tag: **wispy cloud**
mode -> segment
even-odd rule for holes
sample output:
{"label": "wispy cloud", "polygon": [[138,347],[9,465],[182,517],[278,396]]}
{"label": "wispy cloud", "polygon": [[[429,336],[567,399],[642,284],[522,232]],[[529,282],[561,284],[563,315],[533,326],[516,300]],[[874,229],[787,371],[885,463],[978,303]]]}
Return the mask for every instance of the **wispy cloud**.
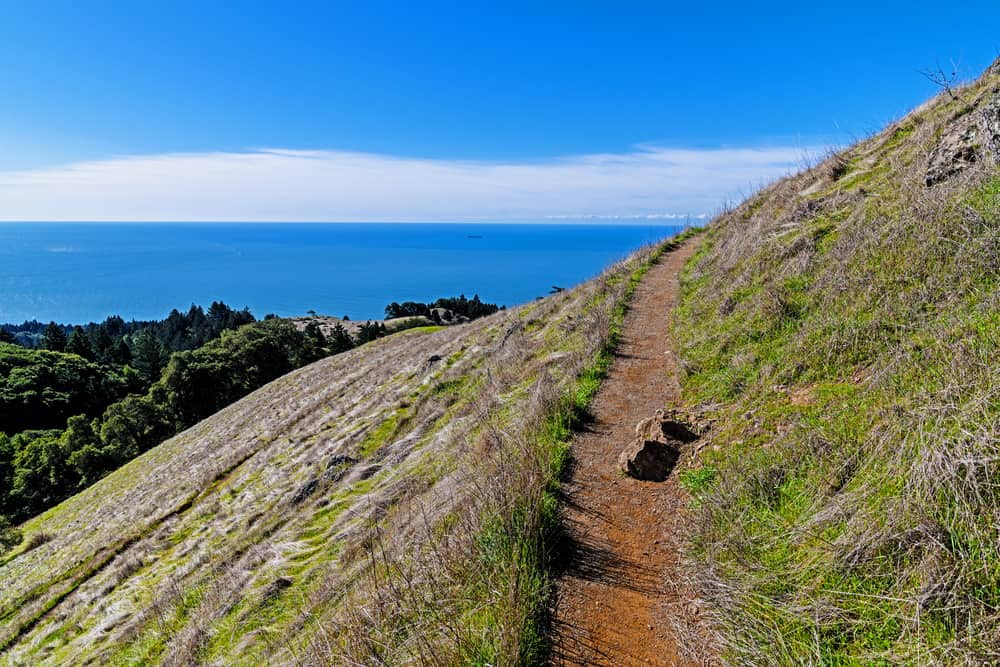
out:
{"label": "wispy cloud", "polygon": [[410,221],[602,219],[633,220],[704,216],[717,210],[722,203],[796,169],[806,152],[800,147],[699,150],[644,147],[630,153],[584,155],[542,161],[490,162],[424,159],[339,151],[258,150],[253,152],[172,154],[115,158],[37,170],[0,173],[0,220],[192,221]]}

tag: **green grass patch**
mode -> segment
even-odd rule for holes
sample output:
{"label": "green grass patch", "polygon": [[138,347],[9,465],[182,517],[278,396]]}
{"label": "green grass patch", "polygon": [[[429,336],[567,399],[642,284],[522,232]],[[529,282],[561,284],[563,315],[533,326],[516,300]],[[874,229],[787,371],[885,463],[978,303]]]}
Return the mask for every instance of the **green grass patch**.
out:
{"label": "green grass patch", "polygon": [[[932,133],[910,119],[895,129],[880,148],[862,190],[848,194],[839,186],[811,198],[804,218],[796,200],[810,179],[767,190],[755,204],[717,219],[682,275],[682,295],[675,321],[686,398],[716,420],[711,431],[719,451],[702,454],[701,467],[680,472],[680,482],[691,494],[696,528],[688,552],[727,594],[713,598],[733,664],[829,664],[834,665],[974,663],[991,654],[1000,600],[1000,551],[1000,528],[994,520],[1000,503],[1000,403],[987,398],[999,393],[1000,323],[997,306],[1000,174],[978,175],[964,192],[927,189],[922,182],[926,161],[915,160],[915,135]],[[758,236],[746,235],[747,223],[754,223]]]}
{"label": "green grass patch", "polygon": [[384,445],[392,441],[404,426],[411,416],[410,410],[403,408],[397,410],[379,423],[367,433],[358,448],[359,455],[365,458],[369,457]]}

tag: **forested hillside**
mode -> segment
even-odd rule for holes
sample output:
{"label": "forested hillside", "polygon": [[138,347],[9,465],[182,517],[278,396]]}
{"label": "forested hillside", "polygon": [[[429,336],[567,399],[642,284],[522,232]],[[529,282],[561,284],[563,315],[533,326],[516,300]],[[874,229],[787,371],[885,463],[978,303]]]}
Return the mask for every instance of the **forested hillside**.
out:
{"label": "forested hillside", "polygon": [[[9,523],[23,521],[79,491],[174,434],[200,421],[277,377],[327,355],[341,353],[421,322],[401,320],[387,327],[384,323],[365,321],[352,336],[337,322],[325,335],[313,317],[302,328],[269,314],[259,323],[248,310],[235,311],[221,302],[213,302],[207,312],[193,305],[185,315],[174,309],[163,321],[126,322],[116,315],[84,327],[30,322],[0,330],[17,333],[0,342],[0,519]],[[458,308],[445,316],[472,320],[497,311],[499,307],[462,296],[435,301]],[[17,532],[1,527],[0,552],[17,543]],[[32,349],[13,344],[14,339],[29,344],[40,343],[44,349]],[[25,338],[24,333],[39,332],[34,338]]]}
{"label": "forested hillside", "polygon": [[115,314],[100,322],[72,325],[51,322],[47,324],[33,320],[17,324],[11,323],[0,325],[0,342],[11,342],[30,348],[40,348],[77,354],[89,360],[107,364],[123,365],[153,352],[150,348],[158,348],[166,353],[197,348],[219,335],[223,331],[256,321],[248,309],[234,310],[222,302],[213,302],[207,310],[194,304],[185,312],[174,309],[162,320],[126,320]]}
{"label": "forested hillside", "polygon": [[[0,366],[7,365],[0,391],[4,431],[9,429],[10,437],[0,430],[0,512],[20,522],[86,487],[139,454],[271,380],[325,355],[325,350],[286,321],[268,320],[231,331],[195,350],[175,353],[155,384],[146,392],[126,394],[130,384],[121,376],[73,354],[28,350],[0,342]],[[142,389],[138,382],[131,389]]]}

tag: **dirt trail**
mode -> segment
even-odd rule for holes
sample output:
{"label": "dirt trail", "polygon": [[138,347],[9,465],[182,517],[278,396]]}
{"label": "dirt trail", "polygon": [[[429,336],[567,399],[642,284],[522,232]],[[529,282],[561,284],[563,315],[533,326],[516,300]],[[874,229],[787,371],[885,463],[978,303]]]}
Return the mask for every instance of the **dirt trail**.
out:
{"label": "dirt trail", "polygon": [[660,258],[640,282],[625,319],[622,341],[610,372],[592,403],[593,422],[574,440],[572,469],[564,490],[564,506],[568,535],[568,552],[558,582],[553,619],[554,665],[692,665],[680,656],[669,615],[691,613],[670,585],[678,565],[678,534],[683,498],[674,473],[664,483],[644,482],[622,476],[617,470],[617,456],[633,436],[636,423],[678,398],[679,388],[669,329],[670,315],[679,297],[679,273],[698,243],[692,240]]}

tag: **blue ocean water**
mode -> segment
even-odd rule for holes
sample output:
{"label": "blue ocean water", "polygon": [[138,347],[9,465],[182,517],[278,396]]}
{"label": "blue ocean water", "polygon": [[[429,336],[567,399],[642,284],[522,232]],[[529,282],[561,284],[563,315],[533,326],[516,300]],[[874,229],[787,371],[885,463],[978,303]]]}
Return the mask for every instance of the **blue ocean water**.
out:
{"label": "blue ocean water", "polygon": [[600,272],[606,265],[642,245],[676,233],[680,227],[624,225],[381,224],[211,223],[161,224],[0,223],[0,323],[33,319],[71,323],[98,321],[113,313],[128,319],[160,319],[172,309],[221,300],[236,308],[249,307],[254,314],[301,315],[308,311],[356,319],[379,318],[390,301],[427,301],[460,293],[511,306],[547,293],[553,284],[569,288]]}

